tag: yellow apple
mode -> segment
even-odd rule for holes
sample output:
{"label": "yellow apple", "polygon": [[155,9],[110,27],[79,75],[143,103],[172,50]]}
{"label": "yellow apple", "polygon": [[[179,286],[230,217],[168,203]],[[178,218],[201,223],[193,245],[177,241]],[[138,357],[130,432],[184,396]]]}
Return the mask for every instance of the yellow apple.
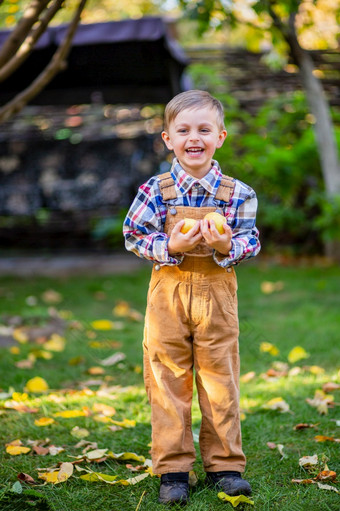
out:
{"label": "yellow apple", "polygon": [[181,233],[185,234],[186,233],[197,223],[197,220],[190,218],[184,218],[185,223],[183,225],[181,229]]}
{"label": "yellow apple", "polygon": [[226,220],[224,216],[216,212],[212,212],[205,215],[204,219],[209,221],[212,220],[214,221],[216,229],[220,234],[224,234],[224,230],[223,226],[226,222]]}

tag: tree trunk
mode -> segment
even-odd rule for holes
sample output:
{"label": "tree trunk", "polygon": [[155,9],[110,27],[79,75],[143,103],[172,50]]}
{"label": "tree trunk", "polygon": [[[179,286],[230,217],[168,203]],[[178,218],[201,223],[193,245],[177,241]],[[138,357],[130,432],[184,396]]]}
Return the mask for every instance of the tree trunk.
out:
{"label": "tree trunk", "polygon": [[[321,168],[325,185],[326,195],[330,198],[340,194],[340,166],[338,156],[338,151],[329,106],[322,85],[313,73],[314,69],[314,64],[309,54],[301,48],[298,41],[295,28],[295,16],[291,15],[289,22],[289,30],[285,37],[288,43],[294,60],[299,69],[301,79],[305,92],[310,111],[315,118],[314,131],[320,160]],[[340,240],[326,241],[324,247],[326,256],[335,261],[340,262]]]}
{"label": "tree trunk", "polygon": [[294,24],[294,17],[291,15],[290,22],[289,31],[286,36],[286,40],[290,46],[291,54],[295,62],[299,69],[302,83],[305,90],[310,111],[315,118],[314,130],[326,191],[330,197],[340,194],[340,167],[338,157],[338,152],[328,103],[325,97],[324,91],[321,82],[313,75],[314,67],[313,62],[309,54],[301,48],[298,41]]}
{"label": "tree trunk", "polygon": [[[295,22],[296,12],[290,15],[288,25],[285,26],[270,4],[269,11],[275,25],[284,37],[289,47],[291,56],[299,69],[301,79],[306,95],[310,111],[315,118],[314,130],[321,167],[322,172],[325,185],[326,195],[330,198],[340,194],[340,167],[337,146],[329,107],[321,82],[317,79],[313,73],[314,69],[314,64],[309,54],[301,48],[297,36],[295,26]],[[340,240],[333,240],[325,243],[325,255],[335,261],[340,262]]]}

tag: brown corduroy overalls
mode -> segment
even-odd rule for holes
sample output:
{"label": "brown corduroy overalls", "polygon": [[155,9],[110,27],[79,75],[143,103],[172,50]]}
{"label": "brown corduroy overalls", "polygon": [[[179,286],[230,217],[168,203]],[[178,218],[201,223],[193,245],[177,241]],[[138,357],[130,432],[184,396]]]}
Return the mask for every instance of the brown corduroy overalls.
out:
{"label": "brown corduroy overalls", "polygon": [[[239,411],[239,371],[237,295],[237,279],[233,268],[222,268],[212,259],[212,249],[202,242],[194,250],[187,253],[182,263],[176,266],[164,266],[154,265],[149,286],[144,336],[144,378],[152,415],[152,452],[153,472],[160,474],[175,472],[187,472],[192,470],[195,459],[195,451],[191,426],[191,412],[194,368],[202,419],[199,440],[204,469],[210,472],[229,470],[243,472],[246,460],[242,450]],[[214,207],[182,207],[168,205],[167,215],[164,230],[169,236],[174,225],[185,217],[201,219],[209,212],[216,211]],[[173,178],[167,173],[160,178],[160,186],[164,202],[177,197]],[[215,197],[228,203],[233,193],[234,184],[231,179],[224,176]]]}

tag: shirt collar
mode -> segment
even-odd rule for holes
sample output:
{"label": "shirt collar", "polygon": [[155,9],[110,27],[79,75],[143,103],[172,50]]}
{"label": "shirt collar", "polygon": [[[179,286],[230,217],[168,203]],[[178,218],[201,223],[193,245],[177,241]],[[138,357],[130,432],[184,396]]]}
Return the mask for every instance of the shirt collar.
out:
{"label": "shirt collar", "polygon": [[194,184],[199,183],[209,194],[215,195],[218,188],[221,180],[222,174],[219,164],[216,160],[212,160],[212,166],[209,172],[200,180],[193,177],[184,171],[177,159],[178,158],[174,158],[172,165],[171,171],[170,171],[176,185],[180,191],[183,195],[189,192]]}

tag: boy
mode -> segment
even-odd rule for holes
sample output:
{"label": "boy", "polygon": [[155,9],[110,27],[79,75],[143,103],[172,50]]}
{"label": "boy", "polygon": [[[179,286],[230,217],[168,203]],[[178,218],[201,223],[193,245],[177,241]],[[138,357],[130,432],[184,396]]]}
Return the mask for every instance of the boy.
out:
{"label": "boy", "polygon": [[[239,364],[238,345],[237,286],[234,265],[257,254],[261,248],[255,221],[257,201],[254,191],[242,182],[222,175],[218,162],[212,159],[216,149],[222,146],[227,134],[224,124],[224,114],[222,104],[205,91],[191,90],[177,95],[165,106],[163,142],[176,155],[170,172],[153,177],[140,187],[125,220],[123,231],[127,250],[154,262],[148,295],[144,335],[144,379],[152,414],[152,451],[153,471],[161,475],[159,502],[166,504],[187,502],[189,494],[188,474],[195,460],[195,451],[191,427],[191,407],[194,369],[202,420],[199,440],[207,484],[216,486],[230,495],[251,494],[250,484],[240,476],[245,467],[245,457],[242,451],[239,412]],[[214,221],[204,219],[205,214],[218,210],[225,218],[222,235],[217,229]],[[183,234],[184,218],[192,218],[198,221],[189,231]]]}

